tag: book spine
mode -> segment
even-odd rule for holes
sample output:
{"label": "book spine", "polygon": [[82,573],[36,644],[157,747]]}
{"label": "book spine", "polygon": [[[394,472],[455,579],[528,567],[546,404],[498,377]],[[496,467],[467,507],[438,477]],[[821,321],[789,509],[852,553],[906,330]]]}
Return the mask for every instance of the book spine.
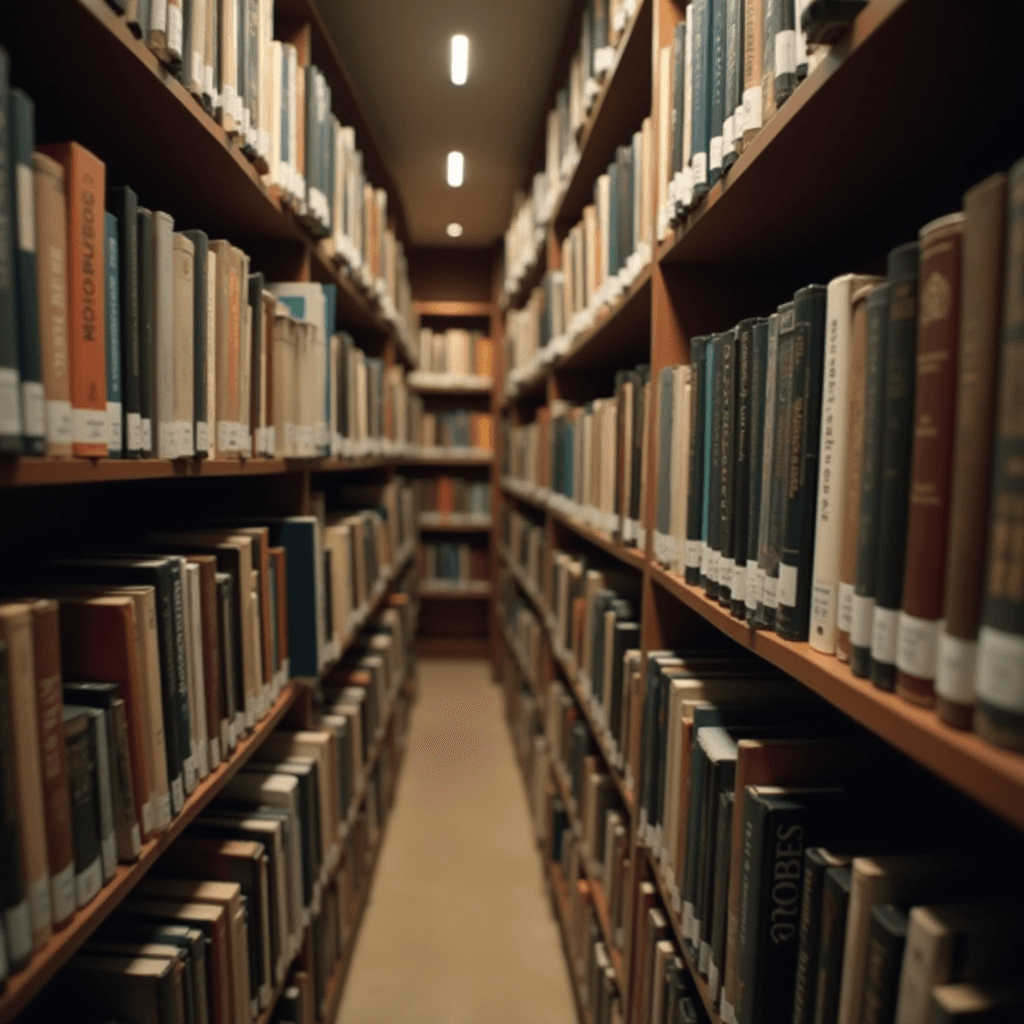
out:
{"label": "book spine", "polygon": [[97,827],[98,813],[97,795],[94,783],[94,756],[91,745],[89,719],[84,712],[64,723],[68,770],[69,790],[75,857],[75,879],[78,908],[84,908],[98,892],[103,882],[102,860],[99,835]]}
{"label": "book spine", "polygon": [[876,907],[872,914],[872,920],[868,940],[862,1014],[861,1018],[862,1024],[885,1024],[896,1019],[897,1009],[897,997],[901,982],[901,970],[904,959],[907,933],[906,912],[891,905],[882,904]]}
{"label": "book spine", "polygon": [[761,0],[762,14],[763,18],[762,22],[761,99],[762,103],[761,118],[762,125],[768,122],[777,109],[775,94],[776,60],[776,50],[775,39],[780,17],[779,7],[787,0]]}
{"label": "book spine", "polygon": [[153,456],[154,365],[154,302],[153,213],[147,209],[139,208],[137,212],[137,277],[139,293],[139,404],[140,426],[140,455],[145,459]]}
{"label": "book spine", "polygon": [[851,884],[851,869],[847,867],[831,867],[826,870],[822,899],[822,918],[814,1012],[815,1024],[836,1020],[838,1015],[844,955],[844,948]]}
{"label": "book spine", "polygon": [[32,155],[35,137],[35,109],[32,101],[21,89],[11,89],[10,94],[10,119],[11,199],[13,204],[14,222],[12,227],[19,349],[22,427],[24,452],[30,455],[44,455],[46,447],[45,401],[39,331],[39,315],[37,299],[37,240]]}
{"label": "book spine", "polygon": [[[705,409],[705,352],[708,342],[705,337],[696,337],[691,340],[690,360],[692,387],[689,434],[689,479],[687,499],[687,532],[685,566],[685,581],[691,585],[699,585],[702,542],[701,530],[703,505],[704,459],[703,433]],[[637,395],[634,389],[634,402]]]}
{"label": "book spine", "polygon": [[134,788],[129,747],[127,715],[125,701],[119,698],[113,702],[107,717],[107,724],[109,732],[110,766],[114,807],[115,834],[118,860],[131,863],[138,858],[141,848],[141,828],[136,814]]}
{"label": "book spine", "polygon": [[97,827],[100,844],[103,878],[105,884],[112,879],[116,871],[117,857],[112,780],[112,765],[110,757],[109,733],[110,725],[107,709],[92,709],[90,716],[90,748],[93,760],[93,778],[96,795]]}
{"label": "book spine", "polygon": [[721,336],[722,353],[721,408],[720,474],[717,507],[719,522],[719,553],[717,579],[717,600],[722,606],[731,607],[732,578],[735,566],[733,551],[733,490],[736,455],[737,383],[736,332],[732,329]]}
{"label": "book spine", "polygon": [[727,0],[710,0],[711,10],[710,75],[709,184],[713,186],[721,176],[723,168],[723,136],[725,116],[726,70]]}
{"label": "book spine", "polygon": [[743,112],[742,116],[743,146],[748,146],[762,126],[762,108],[761,85],[764,17],[763,4],[767,0],[743,0],[743,69],[742,94]]}
{"label": "book spine", "polygon": [[1019,395],[1024,382],[1024,305],[1020,300],[1024,278],[1024,161],[1018,161],[1011,169],[1008,182],[1008,209],[1003,318],[999,357],[998,391],[985,587],[977,656],[975,729],[990,742],[1014,749],[1024,749],[1024,594],[1020,586],[1024,576],[1024,552],[1017,541],[1024,523],[1024,480],[1018,471],[1024,453]]}
{"label": "book spine", "polygon": [[[173,447],[176,457],[191,458],[195,453],[194,405],[195,381],[195,347],[194,336],[196,316],[195,261],[194,245],[185,233],[172,234],[173,315],[172,330],[173,360]],[[200,308],[200,320],[204,311]]]}
{"label": "book spine", "polygon": [[997,173],[968,191],[964,198],[965,225],[963,243],[959,365],[955,405],[956,419],[943,616],[935,681],[937,715],[948,724],[969,730],[975,701],[975,671],[978,629],[981,609],[991,480],[996,384],[1006,228],[1007,175]]}
{"label": "book spine", "polygon": [[795,23],[795,10],[793,0],[774,0],[777,9],[774,42],[774,98],[776,108],[781,107],[797,85],[797,33]]}
{"label": "book spine", "polygon": [[214,286],[214,280],[208,276],[209,262],[209,244],[207,235],[198,229],[185,232],[186,237],[192,242],[194,251],[193,270],[193,415],[195,450],[196,458],[209,457],[211,436],[208,407],[209,386],[208,377],[209,361],[207,357],[208,333],[211,303],[209,293]]}
{"label": "book spine", "polygon": [[178,721],[178,738],[185,794],[190,794],[195,788],[197,767],[191,727],[192,716],[190,708],[186,646],[185,619],[184,573],[180,560],[173,559],[170,566],[172,643],[175,671],[174,700]]}
{"label": "book spine", "polygon": [[890,293],[883,400],[884,413],[878,510],[878,547],[876,555],[876,599],[872,633],[870,679],[880,689],[893,691],[895,684],[899,610],[902,604],[912,443],[917,335],[919,244],[912,241],[890,252],[888,274]]}
{"label": "book spine", "polygon": [[748,553],[748,535],[750,475],[752,456],[752,411],[754,336],[756,323],[753,319],[742,321],[736,329],[736,401],[734,462],[733,473],[733,543],[732,579],[730,598],[732,615],[740,620],[745,618]]}
{"label": "book spine", "polygon": [[173,218],[161,211],[155,211],[153,218],[154,385],[153,425],[156,457],[174,460],[178,455],[175,411],[174,332],[175,328]]}
{"label": "book spine", "polygon": [[3,852],[3,869],[0,873],[0,910],[6,942],[7,958],[12,968],[17,969],[26,964],[32,953],[32,939],[28,902],[25,891],[21,853],[14,745],[14,696],[12,691],[7,643],[0,641],[0,848]]}
{"label": "book spine", "polygon": [[876,564],[878,525],[878,499],[881,482],[881,448],[882,444],[884,373],[888,335],[889,284],[885,281],[871,289],[866,302],[866,344],[864,422],[853,606],[851,629],[851,668],[854,675],[864,678],[869,677],[876,590]]}
{"label": "book spine", "polygon": [[769,315],[767,326],[761,465],[760,495],[758,513],[757,562],[753,582],[753,592],[748,595],[748,622],[755,627],[766,627],[769,612],[764,602],[773,468],[773,455],[775,438],[778,383],[778,313]]}
{"label": "book spine", "polygon": [[[779,611],[777,627],[780,636],[785,639],[802,641],[808,638],[814,549],[815,506],[821,431],[822,387],[825,338],[826,290],[823,286],[811,285],[797,291],[794,301],[794,315],[799,333],[794,333],[794,362],[789,455],[786,496],[786,517],[780,558]],[[800,331],[799,324],[805,324],[806,330]]]}
{"label": "book spine", "polygon": [[118,293],[119,275],[118,222],[115,216],[108,212],[105,216],[105,248],[104,257],[105,279],[105,301],[106,373],[109,457],[120,458],[123,454],[121,346],[120,340],[120,306]]}
{"label": "book spine", "polygon": [[743,584],[743,608],[733,614],[750,622],[756,612],[757,604],[758,550],[761,504],[761,494],[766,418],[766,391],[768,343],[768,320],[761,318],[752,322],[750,362],[749,410],[748,415],[749,447],[747,474],[748,481],[746,506],[745,577]]}
{"label": "book spine", "polygon": [[846,466],[842,500],[836,619],[836,654],[840,661],[849,662],[851,658],[861,488],[863,477],[866,418],[867,328],[867,301],[872,285],[865,285],[857,290],[852,297],[850,370],[846,389],[847,415]]}
{"label": "book spine", "polygon": [[119,279],[118,285],[121,383],[123,415],[123,456],[139,458],[141,447],[139,337],[138,214],[137,196],[133,190],[125,186],[108,191],[108,201],[118,219]]}
{"label": "book spine", "polygon": [[[736,122],[737,110],[742,115],[742,50],[741,0],[727,0],[725,33],[726,37],[724,113],[723,134],[723,173],[737,158],[737,133]],[[742,128],[738,134],[742,140]]]}
{"label": "book spine", "polygon": [[710,69],[711,52],[710,9],[711,0],[694,0],[693,8],[692,77],[692,132],[691,175],[695,195],[704,195],[710,186],[709,171],[709,159],[711,100],[709,95],[711,78]]}
{"label": "book spine", "polygon": [[709,353],[713,357],[710,365],[708,410],[710,421],[709,441],[710,447],[707,456],[707,492],[705,498],[705,513],[706,517],[704,559],[701,571],[701,584],[710,599],[717,600],[718,592],[718,570],[721,553],[721,519],[720,508],[722,477],[724,469],[722,444],[723,422],[722,414],[723,390],[723,335],[714,335],[709,344]]}
{"label": "book spine", "polygon": [[15,248],[14,203],[12,197],[13,162],[11,149],[9,67],[9,57],[6,50],[0,47],[0,453],[17,455],[23,451],[23,434],[22,403],[14,255]]}
{"label": "book spine", "polygon": [[934,682],[943,607],[955,423],[955,405],[960,325],[961,265],[964,214],[954,214],[921,229],[921,293],[919,306],[915,396],[913,420],[913,454],[910,481],[904,592],[898,626],[896,691],[905,699],[927,707],[934,703]]}
{"label": "book spine", "polygon": [[33,606],[33,637],[36,680],[36,700],[45,810],[47,849],[49,860],[52,916],[54,925],[60,928],[71,916],[77,907],[71,813],[68,785],[68,772],[63,730],[63,703],[60,655],[59,607],[51,601],[38,601]]}
{"label": "book spine", "polygon": [[811,1024],[814,1020],[814,1008],[817,978],[817,965],[819,945],[821,937],[821,902],[825,876],[826,862],[815,847],[805,851],[795,980],[792,1024]]}

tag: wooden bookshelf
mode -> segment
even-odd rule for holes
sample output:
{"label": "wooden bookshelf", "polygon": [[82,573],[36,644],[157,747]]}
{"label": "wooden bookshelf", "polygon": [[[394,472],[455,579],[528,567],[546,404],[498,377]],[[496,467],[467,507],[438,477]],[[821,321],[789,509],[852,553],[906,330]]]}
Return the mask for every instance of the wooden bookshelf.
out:
{"label": "wooden bookshelf", "polygon": [[645,553],[637,548],[624,544],[607,533],[582,522],[573,516],[549,508],[549,514],[554,522],[558,523],[572,531],[588,543],[599,548],[619,561],[632,568],[642,572],[646,563]]}
{"label": "wooden bookshelf", "polygon": [[59,931],[34,955],[26,968],[8,978],[0,997],[0,1024],[11,1022],[71,958],[99,926],[118,906],[170,845],[204,809],[224,786],[252,756],[283,719],[297,699],[302,686],[294,681],[289,683],[265,716],[248,736],[239,741],[229,760],[219,766],[200,782],[166,830],[148,841],[143,847],[138,860],[131,864],[119,864],[114,877],[86,907],[76,912],[67,925]]}
{"label": "wooden bookshelf", "polygon": [[493,378],[476,375],[459,375],[444,373],[433,373],[425,371],[415,371],[406,378],[407,385],[413,390],[421,394],[428,394],[462,396],[490,396],[493,389]]}
{"label": "wooden bookshelf", "polygon": [[584,983],[577,970],[572,947],[570,913],[570,899],[567,884],[559,865],[545,859],[549,889],[561,937],[578,1017],[583,1024],[592,1024],[593,1020],[582,996]]}
{"label": "wooden bookshelf", "polygon": [[429,449],[425,449],[414,455],[401,456],[396,460],[399,464],[408,465],[474,466],[491,466],[494,460],[494,455],[490,450],[475,449],[447,450],[439,447],[436,452]]}
{"label": "wooden bookshelf", "polygon": [[486,581],[470,581],[471,585],[463,583],[457,586],[449,586],[428,580],[422,580],[419,585],[418,592],[421,598],[436,600],[489,600],[492,594],[492,588],[490,583]]}
{"label": "wooden bookshelf", "polygon": [[474,318],[489,319],[493,311],[493,304],[487,301],[441,300],[418,300],[414,302],[414,307],[421,317],[448,318]]}
{"label": "wooden bookshelf", "polygon": [[489,516],[482,516],[471,513],[453,513],[449,514],[422,512],[418,516],[417,522],[421,531],[434,532],[461,532],[490,531],[493,526],[493,519]]}

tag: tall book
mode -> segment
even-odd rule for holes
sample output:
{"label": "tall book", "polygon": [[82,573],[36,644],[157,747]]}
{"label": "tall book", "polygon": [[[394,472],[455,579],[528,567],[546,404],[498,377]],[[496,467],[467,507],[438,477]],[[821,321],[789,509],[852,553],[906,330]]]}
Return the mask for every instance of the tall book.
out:
{"label": "tall book", "polygon": [[981,612],[987,530],[987,505],[991,490],[992,454],[1003,281],[1002,265],[1006,232],[1007,175],[997,173],[970,189],[964,196],[965,223],[963,241],[958,378],[955,402],[956,416],[944,600],[935,679],[936,712],[943,721],[962,729],[970,729],[975,699],[975,670],[978,628]]}
{"label": "tall book", "polygon": [[758,599],[759,547],[764,460],[766,455],[770,461],[770,451],[767,447],[767,433],[770,429],[767,388],[768,358],[768,319],[759,318],[754,321],[751,350],[749,431],[750,464],[748,470],[748,495],[746,503],[747,530],[746,549],[746,579],[743,584],[744,596],[743,618],[751,623],[756,612]]}
{"label": "tall book", "polygon": [[208,274],[210,253],[208,236],[202,230],[190,230],[183,233],[193,246],[193,415],[195,455],[202,459],[210,454],[211,434],[207,403],[209,390],[207,346],[213,342],[207,336],[211,320],[211,306],[215,311],[215,299],[210,293],[215,283]]}
{"label": "tall book", "polygon": [[1020,301],[1024,280],[1024,159],[1012,166],[1008,182],[1007,241],[994,448],[984,597],[978,643],[976,679],[977,701],[974,724],[977,731],[991,742],[1014,749],[1024,749],[1024,592],[1024,551],[1018,541],[1024,521],[1024,479],[1018,471],[1024,451],[1021,394],[1024,378],[1024,306]]}
{"label": "tall book", "polygon": [[154,300],[153,237],[154,228],[152,211],[139,207],[137,212],[138,244],[138,259],[137,270],[139,294],[139,367],[140,453],[141,457],[152,457],[154,449],[153,413],[154,405]]}
{"label": "tall book", "polygon": [[876,554],[876,588],[871,650],[871,680],[880,689],[891,690],[895,687],[899,612],[902,602],[913,429],[920,245],[915,241],[900,246],[890,252],[888,259],[889,305],[883,400],[883,421],[881,443],[880,487],[878,497],[878,540]]}
{"label": "tall book", "polygon": [[0,46],[0,157],[4,163],[0,177],[0,454],[19,454],[23,451],[21,383],[14,262],[15,245],[13,215],[14,204],[11,193],[12,177],[9,170],[12,164],[10,120],[9,54]]}
{"label": "tall book", "polygon": [[[196,383],[194,339],[196,320],[195,252],[194,243],[185,233],[177,232],[173,235],[173,384],[173,417],[175,433],[174,449],[176,458],[191,458],[195,453],[195,434],[194,401]],[[200,309],[199,320],[203,319],[204,310]]]}
{"label": "tall book", "polygon": [[72,427],[68,339],[67,272],[67,231],[63,167],[57,161],[37,151],[32,154],[35,182],[35,199],[39,327],[43,382],[46,405],[46,454],[51,457],[70,457],[72,453]]}
{"label": "tall book", "polygon": [[109,212],[104,215],[104,290],[106,366],[106,378],[109,456],[113,458],[120,458],[123,453],[121,349],[120,329],[118,225],[116,217]]}
{"label": "tall book", "polygon": [[176,357],[175,338],[176,319],[174,222],[170,215],[162,211],[153,211],[153,353],[154,395],[153,416],[154,443],[156,458],[175,459],[178,455],[178,435],[175,412]]}
{"label": "tall book", "polygon": [[920,232],[921,274],[913,429],[914,435],[910,485],[903,601],[898,627],[896,692],[913,703],[929,706],[934,702],[934,683],[943,605],[955,423],[955,404],[960,327],[961,255],[965,216],[957,212],[926,225]]}
{"label": "tall book", "polygon": [[107,205],[117,219],[118,231],[119,267],[118,293],[120,345],[121,395],[123,415],[123,453],[125,457],[140,457],[142,434],[140,410],[141,372],[139,358],[140,325],[138,249],[139,245],[138,202],[136,193],[126,185],[107,189]]}
{"label": "tall book", "polygon": [[11,195],[14,215],[13,234],[14,261],[24,452],[31,455],[44,455],[46,443],[44,388],[43,384],[37,300],[37,241],[35,223],[32,155],[35,139],[35,110],[33,101],[19,88],[10,90],[10,125]]}
{"label": "tall book", "polygon": [[105,326],[103,260],[105,185],[105,166],[98,158],[77,143],[70,142],[39,147],[64,166],[68,237],[67,251],[68,281],[69,338],[73,440],[73,451],[76,456],[105,457],[108,453],[108,415],[106,403]]}

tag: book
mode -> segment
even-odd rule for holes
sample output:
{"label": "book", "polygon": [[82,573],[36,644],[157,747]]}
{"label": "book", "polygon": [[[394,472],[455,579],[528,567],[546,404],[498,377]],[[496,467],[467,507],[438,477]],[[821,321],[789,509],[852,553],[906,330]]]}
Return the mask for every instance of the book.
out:
{"label": "book", "polygon": [[1019,990],[997,985],[952,984],[936,986],[932,994],[932,1020],[939,1024],[958,1024],[969,1021],[1009,1022],[1019,1015],[1024,1003],[1024,998]]}
{"label": "book", "polygon": [[84,712],[88,720],[87,725],[94,804],[96,829],[100,847],[103,884],[108,883],[114,876],[117,864],[116,813],[113,789],[113,769],[109,737],[110,721],[103,709],[72,703],[74,696],[69,690],[65,704],[65,715],[71,715]]}
{"label": "book", "polygon": [[960,339],[955,405],[956,413],[944,602],[935,676],[936,712],[942,720],[961,729],[970,729],[974,702],[976,643],[980,617],[987,530],[986,509],[991,483],[996,375],[1003,279],[1000,268],[1005,247],[1007,175],[997,173],[975,186],[964,195],[965,224],[963,237]]}
{"label": "book", "polygon": [[[12,174],[7,169],[0,177],[0,263],[5,271],[0,277],[0,451],[6,454],[20,454],[23,449],[23,430],[20,362],[18,332],[16,290],[14,271],[15,225],[13,218]],[[0,47],[0,143],[5,168],[11,167],[10,92],[10,58],[6,49]]]}
{"label": "book", "polygon": [[[214,338],[207,333],[212,325],[215,331],[216,298],[213,293],[216,275],[209,275],[211,258],[216,259],[209,248],[209,239],[205,232],[193,229],[182,233],[193,245],[193,295],[192,299],[193,321],[192,333],[193,345],[193,405],[192,414],[195,454],[199,459],[210,455],[211,435],[207,400],[213,383],[208,379],[213,362],[208,356],[207,347],[214,344]],[[188,258],[182,257],[182,273]]]}
{"label": "book", "polygon": [[94,757],[91,738],[91,716],[88,709],[69,710],[66,705],[62,713],[67,757],[72,826],[74,847],[75,887],[78,908],[85,907],[99,891],[103,884],[102,854],[98,824],[99,812],[99,795],[95,786]]}
{"label": "book", "polygon": [[136,193],[128,186],[108,187],[107,204],[112,215],[116,217],[119,259],[117,292],[123,420],[123,453],[125,457],[140,457],[142,437],[141,413],[140,318],[139,259],[139,230],[138,201]]}
{"label": "book", "polygon": [[140,442],[140,455],[145,458],[154,455],[154,430],[153,426],[155,353],[154,348],[155,314],[154,271],[153,212],[139,206],[137,210],[138,246],[139,324]]}
{"label": "book", "polygon": [[882,408],[881,459],[879,478],[876,586],[871,645],[871,681],[880,689],[891,690],[895,687],[899,612],[903,593],[911,459],[918,316],[918,293],[920,246],[915,240],[891,251],[888,258],[889,305]]}
{"label": "book", "polygon": [[105,232],[104,239],[104,270],[106,390],[107,404],[109,457],[120,458],[123,454],[121,338],[119,289],[120,263],[118,248],[118,225],[116,217],[108,211],[104,217]]}
{"label": "book", "polygon": [[174,962],[168,959],[151,957],[125,957],[78,955],[67,966],[68,978],[77,994],[94,1013],[113,1014],[126,1019],[144,1019],[160,1024],[175,1024],[183,1012],[184,1001],[180,964],[176,970]]}
{"label": "book", "polygon": [[893,1020],[896,1009],[897,990],[900,982],[907,932],[908,919],[906,910],[892,904],[880,904],[873,907],[867,953],[867,965],[863,1003],[862,1020],[867,1024],[877,1024]]}
{"label": "book", "polygon": [[41,151],[61,163],[65,173],[65,196],[67,215],[68,316],[73,440],[73,453],[78,456],[105,457],[108,453],[109,432],[106,401],[104,280],[102,255],[104,234],[105,166],[98,158],[76,142],[40,146]]}
{"label": "book", "polygon": [[959,346],[961,258],[965,218],[962,212],[935,220],[921,229],[921,280],[914,411],[913,448],[910,481],[903,602],[898,624],[896,693],[910,701],[927,707],[934,703],[934,683],[944,591],[955,424],[955,400]]}

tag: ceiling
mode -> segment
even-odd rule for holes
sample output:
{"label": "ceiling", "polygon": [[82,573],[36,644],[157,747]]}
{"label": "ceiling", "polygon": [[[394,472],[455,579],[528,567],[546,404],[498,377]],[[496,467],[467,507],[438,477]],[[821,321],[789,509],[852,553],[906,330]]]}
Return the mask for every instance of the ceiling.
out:
{"label": "ceiling", "polygon": [[[543,116],[572,0],[316,0],[401,196],[411,241],[414,246],[488,246],[503,235],[510,219],[512,192],[530,176],[529,159]],[[449,79],[449,37],[461,31],[471,40],[468,84],[457,88]],[[455,190],[446,184],[446,155],[453,148],[465,153],[465,182]],[[446,226],[453,221],[463,224],[464,234],[457,241],[446,236]]]}

